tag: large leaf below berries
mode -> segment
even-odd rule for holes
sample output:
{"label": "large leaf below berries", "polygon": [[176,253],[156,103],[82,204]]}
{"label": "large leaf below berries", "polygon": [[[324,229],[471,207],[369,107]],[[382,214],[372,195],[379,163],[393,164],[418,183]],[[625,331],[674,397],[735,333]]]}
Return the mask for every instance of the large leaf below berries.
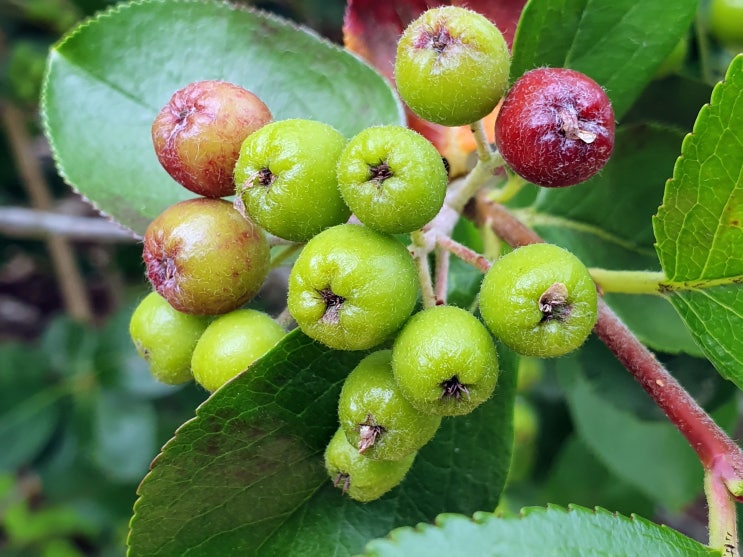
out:
{"label": "large leaf below berries", "polygon": [[665,526],[658,525],[637,516],[626,517],[600,509],[592,510],[575,506],[564,509],[550,505],[547,509],[527,508],[518,516],[499,517],[490,513],[478,513],[473,517],[450,514],[439,517],[434,525],[422,525],[415,529],[403,528],[393,531],[387,539],[377,540],[369,544],[364,555],[378,557],[429,557],[500,556],[541,557],[547,555],[554,557],[572,557],[576,555],[602,555],[616,557],[645,557],[653,555],[668,557],[712,557],[720,553]]}
{"label": "large leaf below berries", "polygon": [[743,291],[740,286],[743,281],[743,133],[743,55],[738,55],[731,64],[725,81],[715,87],[709,104],[700,111],[692,133],[686,137],[671,180],[667,183],[662,204],[653,222],[658,254],[663,268],[669,280],[667,284],[672,302],[709,358],[721,374],[743,388]]}
{"label": "large leaf below berries", "polygon": [[657,0],[642,2],[634,0],[531,0],[524,8],[513,45],[512,78],[517,78],[526,71],[540,66],[569,67],[589,75],[605,88],[612,101],[617,118],[621,118],[651,79],[658,65],[669,55],[676,44],[688,31],[697,8],[698,0]]}
{"label": "large leaf below berries", "polygon": [[512,441],[511,421],[516,359],[502,349],[501,372],[497,394],[469,416],[445,419],[433,440],[419,452],[413,467],[401,485],[379,500],[365,504],[353,502],[332,486],[324,469],[322,452],[337,427],[337,399],[343,380],[364,353],[331,351],[295,330],[246,373],[221,388],[198,409],[195,418],[181,427],[152,465],[152,469],[141,485],[129,536],[129,556],[211,555],[244,557],[252,555],[343,556],[359,553],[368,540],[385,534],[394,527],[432,519],[443,511],[469,513],[495,507],[507,475]]}
{"label": "large leaf below berries", "polygon": [[169,205],[194,195],[175,183],[159,165],[152,146],[150,128],[156,114],[176,90],[195,80],[220,79],[234,82],[258,94],[270,108],[275,119],[298,117],[320,120],[332,125],[349,137],[371,124],[396,124],[404,120],[400,106],[387,82],[363,61],[305,29],[278,18],[225,3],[177,0],[124,3],[78,26],[51,50],[41,103],[46,127],[60,174],[101,211],[140,234],[151,220]]}

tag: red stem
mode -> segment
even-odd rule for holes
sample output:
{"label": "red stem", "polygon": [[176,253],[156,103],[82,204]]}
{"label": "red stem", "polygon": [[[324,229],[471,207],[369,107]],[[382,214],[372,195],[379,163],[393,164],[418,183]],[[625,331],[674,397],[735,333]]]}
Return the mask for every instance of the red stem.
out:
{"label": "red stem", "polygon": [[[743,451],[711,418],[606,304],[603,299],[599,299],[598,319],[594,331],[597,335],[635,378],[685,437],[698,455],[706,470],[713,470],[718,473],[732,493],[740,497],[743,491]],[[494,232],[513,247],[544,241],[539,235],[522,223],[503,206],[492,202],[482,192],[475,197],[475,219],[479,224],[489,219]]]}

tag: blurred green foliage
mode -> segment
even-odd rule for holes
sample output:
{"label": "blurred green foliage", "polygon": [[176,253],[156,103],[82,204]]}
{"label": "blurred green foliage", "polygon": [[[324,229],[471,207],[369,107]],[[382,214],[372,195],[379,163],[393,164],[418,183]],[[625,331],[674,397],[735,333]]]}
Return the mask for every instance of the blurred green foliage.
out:
{"label": "blurred green foliage", "polygon": [[[83,326],[62,313],[58,294],[40,297],[36,309],[43,314],[44,331],[25,339],[6,337],[0,347],[0,551],[4,557],[37,557],[122,556],[137,486],[156,453],[208,394],[195,386],[171,387],[155,383],[129,340],[127,328],[133,306],[145,291],[137,245],[112,249],[110,265],[122,272],[123,300],[100,305],[99,326]],[[517,511],[522,505],[575,503],[652,516],[662,505],[639,487],[616,475],[606,463],[610,457],[578,434],[573,422],[571,402],[554,366],[531,361],[523,373],[520,397],[531,413],[526,444],[518,448],[525,470],[513,476],[500,507]],[[80,19],[112,5],[115,0],[9,0],[0,4],[0,103],[10,100],[26,109],[29,127],[40,141],[41,135],[35,111],[49,47]],[[681,60],[674,59],[669,72],[648,87],[623,119],[625,123],[653,120],[688,132],[701,104],[707,101],[711,86],[724,72],[734,52],[709,38],[704,0]],[[659,419],[635,384],[611,370],[607,359],[604,367],[584,370],[596,396],[609,406],[623,400],[629,417],[651,424]],[[344,2],[337,0],[289,0],[251,4],[308,25],[340,43]],[[734,392],[716,380],[704,361],[688,357],[678,357],[687,388],[711,410],[725,410]],[[0,260],[7,261],[19,254],[38,262],[44,280],[24,287],[46,289],[53,279],[41,242],[0,237]],[[27,203],[5,135],[0,133],[0,205]],[[468,308],[475,304],[480,274],[458,260],[451,263],[450,302]],[[455,238],[480,250],[478,231],[469,224],[459,226]],[[45,168],[56,197],[70,194],[47,160]],[[87,277],[95,274],[84,260],[81,264]],[[8,295],[5,283],[0,281],[0,296]]]}

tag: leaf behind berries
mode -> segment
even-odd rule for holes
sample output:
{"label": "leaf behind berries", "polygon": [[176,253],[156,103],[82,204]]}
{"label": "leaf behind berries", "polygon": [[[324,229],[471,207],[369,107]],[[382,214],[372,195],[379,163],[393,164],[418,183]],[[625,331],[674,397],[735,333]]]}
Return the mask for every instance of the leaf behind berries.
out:
{"label": "leaf behind berries", "polygon": [[658,0],[651,2],[638,2],[634,0],[617,0],[610,3],[581,0],[533,0],[525,5],[514,41],[510,79],[514,80],[527,71],[539,66],[568,67],[587,74],[605,88],[612,102],[616,118],[620,119],[651,80],[656,69],[688,31],[697,8],[697,0]]}
{"label": "leaf behind berries", "polygon": [[710,102],[700,112],[692,133],[686,136],[672,178],[666,185],[663,203],[653,221],[658,253],[667,281],[671,301],[684,320],[706,355],[721,374],[743,388],[743,292],[740,285],[743,281],[743,188],[743,76],[743,54],[732,61],[725,80],[714,88]]}
{"label": "leaf behind berries", "polygon": [[308,30],[276,17],[227,3],[169,0],[122,3],[80,25],[51,49],[43,90],[42,109],[45,127],[60,175],[101,211],[141,235],[151,219],[175,202],[194,196],[169,177],[155,156],[150,129],[154,118],[175,91],[196,80],[219,79],[233,82],[257,94],[269,107],[275,120],[297,117],[315,119],[330,124],[349,137],[371,124],[399,124],[405,120],[400,105],[386,80],[359,59]]}
{"label": "leaf behind berries", "polygon": [[452,557],[482,555],[518,555],[522,557],[535,557],[547,554],[554,557],[572,557],[576,555],[611,555],[617,557],[645,557],[653,555],[668,557],[698,557],[719,555],[718,551],[707,547],[666,526],[658,525],[638,516],[627,517],[598,508],[594,510],[570,505],[567,510],[553,505],[546,508],[526,508],[517,516],[500,517],[490,513],[477,513],[473,517],[451,514],[439,516],[435,525],[423,524],[415,528],[403,528],[395,530],[385,539],[371,542],[363,555],[371,557]]}

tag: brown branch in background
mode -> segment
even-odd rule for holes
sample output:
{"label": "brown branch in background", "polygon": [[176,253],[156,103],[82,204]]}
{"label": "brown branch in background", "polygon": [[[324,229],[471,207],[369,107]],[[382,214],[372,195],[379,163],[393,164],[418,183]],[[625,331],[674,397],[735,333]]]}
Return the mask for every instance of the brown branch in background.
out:
{"label": "brown branch in background", "polygon": [[[12,102],[6,101],[1,105],[2,117],[17,168],[30,199],[33,208],[47,211],[52,209],[53,200],[38,161],[31,147],[31,139],[26,128],[26,122],[23,114]],[[67,312],[75,319],[82,322],[92,322],[93,312],[83,279],[76,264],[74,252],[68,240],[60,236],[50,236],[46,241]]]}
{"label": "brown branch in background", "polygon": [[0,233],[7,236],[32,239],[47,239],[54,236],[61,236],[70,240],[85,241],[93,241],[97,243],[133,243],[141,240],[135,234],[104,218],[72,215],[53,212],[30,209],[23,207],[0,207]]}
{"label": "brown branch in background", "polygon": [[[743,476],[743,451],[712,419],[614,313],[600,297],[598,320],[594,330],[597,335],[634,377],[686,438],[698,455],[706,470],[715,467],[725,475],[726,484],[735,490],[740,487]],[[474,217],[479,225],[489,219],[495,233],[513,247],[544,241],[536,233],[518,220],[503,206],[488,200],[485,191],[480,191],[474,201]],[[722,458],[728,466],[720,466],[718,461]]]}

